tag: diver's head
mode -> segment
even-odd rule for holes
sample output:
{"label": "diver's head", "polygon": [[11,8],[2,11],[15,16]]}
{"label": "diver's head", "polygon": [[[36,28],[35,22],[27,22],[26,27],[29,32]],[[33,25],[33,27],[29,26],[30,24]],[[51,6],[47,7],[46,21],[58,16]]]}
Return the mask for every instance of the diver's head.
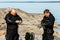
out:
{"label": "diver's head", "polygon": [[49,9],[45,9],[44,12],[44,16],[48,17],[50,14],[50,13]]}
{"label": "diver's head", "polygon": [[17,14],[16,9],[11,9],[10,13],[14,16]]}

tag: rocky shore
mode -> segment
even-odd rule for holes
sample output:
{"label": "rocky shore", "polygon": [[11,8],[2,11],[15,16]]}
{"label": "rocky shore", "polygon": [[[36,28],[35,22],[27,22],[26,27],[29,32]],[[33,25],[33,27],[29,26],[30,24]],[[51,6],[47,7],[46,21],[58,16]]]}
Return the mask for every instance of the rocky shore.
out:
{"label": "rocky shore", "polygon": [[[24,37],[26,32],[33,32],[35,35],[35,40],[42,40],[43,29],[41,25],[40,24],[41,21],[43,17],[43,14],[35,13],[36,14],[30,13],[28,13],[21,10],[17,8],[15,8],[17,11],[18,15],[22,17],[23,21],[22,25],[19,25],[19,29],[20,39],[25,40]],[[6,24],[4,18],[7,13],[12,9],[14,8],[0,8],[0,40],[5,40],[6,28]],[[60,40],[60,32],[56,32],[55,30],[54,35],[55,39],[53,40]],[[55,28],[60,27],[56,22],[54,26]]]}

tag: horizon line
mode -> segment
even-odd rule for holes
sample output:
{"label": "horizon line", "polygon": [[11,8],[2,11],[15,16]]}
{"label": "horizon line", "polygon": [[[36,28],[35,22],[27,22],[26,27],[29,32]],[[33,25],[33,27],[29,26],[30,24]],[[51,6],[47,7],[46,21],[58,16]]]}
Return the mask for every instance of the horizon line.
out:
{"label": "horizon line", "polygon": [[0,1],[0,3],[60,3],[60,1]]}

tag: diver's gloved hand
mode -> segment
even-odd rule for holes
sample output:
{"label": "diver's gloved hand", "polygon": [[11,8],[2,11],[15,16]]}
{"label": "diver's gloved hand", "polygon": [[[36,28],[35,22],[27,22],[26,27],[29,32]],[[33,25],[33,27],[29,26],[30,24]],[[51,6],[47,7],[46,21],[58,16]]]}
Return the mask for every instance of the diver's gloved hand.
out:
{"label": "diver's gloved hand", "polygon": [[17,25],[18,24],[21,24],[22,22],[18,20],[16,20]]}

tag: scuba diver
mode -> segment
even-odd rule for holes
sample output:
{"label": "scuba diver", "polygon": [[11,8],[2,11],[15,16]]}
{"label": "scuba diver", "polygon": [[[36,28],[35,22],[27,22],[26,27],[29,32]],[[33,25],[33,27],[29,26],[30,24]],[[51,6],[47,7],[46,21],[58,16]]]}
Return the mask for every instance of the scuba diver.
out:
{"label": "scuba diver", "polygon": [[55,19],[55,18],[49,10],[50,9],[45,9],[44,12],[44,16],[41,22],[41,24],[43,27],[44,32],[42,36],[43,36],[42,39],[43,40],[54,40],[54,35],[53,37],[54,30],[53,30]]}
{"label": "scuba diver", "polygon": [[9,12],[5,17],[5,19],[7,26],[6,33],[5,38],[6,36],[6,40],[19,40],[18,28],[18,24],[21,24],[22,23],[22,19],[17,13],[15,9],[13,9],[10,11]]}

